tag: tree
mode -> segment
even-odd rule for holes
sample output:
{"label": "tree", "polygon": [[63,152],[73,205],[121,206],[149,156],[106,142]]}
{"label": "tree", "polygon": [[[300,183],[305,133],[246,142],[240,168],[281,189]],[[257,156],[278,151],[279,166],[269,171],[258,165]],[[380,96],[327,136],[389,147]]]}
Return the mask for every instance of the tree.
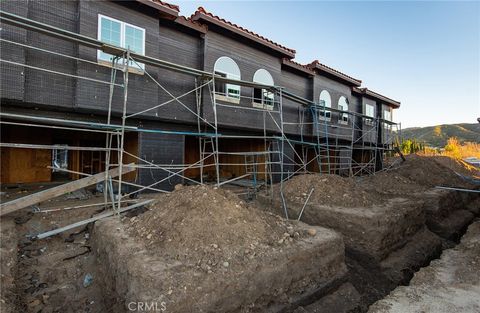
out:
{"label": "tree", "polygon": [[460,148],[460,144],[457,138],[455,137],[450,137],[447,141],[447,143],[444,148],[446,153],[452,157],[457,158],[461,158]]}

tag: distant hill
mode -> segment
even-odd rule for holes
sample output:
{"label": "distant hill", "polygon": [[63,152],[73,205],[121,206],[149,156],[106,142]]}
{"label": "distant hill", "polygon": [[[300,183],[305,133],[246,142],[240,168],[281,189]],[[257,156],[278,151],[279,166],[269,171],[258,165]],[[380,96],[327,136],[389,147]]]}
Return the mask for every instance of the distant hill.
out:
{"label": "distant hill", "polygon": [[418,140],[425,143],[430,146],[437,147],[445,147],[448,138],[452,137],[456,137],[461,143],[466,142],[473,142],[480,143],[480,123],[470,124],[465,123],[463,124],[457,124],[441,125],[425,127],[415,127],[402,129],[402,137],[406,139],[416,138]]}

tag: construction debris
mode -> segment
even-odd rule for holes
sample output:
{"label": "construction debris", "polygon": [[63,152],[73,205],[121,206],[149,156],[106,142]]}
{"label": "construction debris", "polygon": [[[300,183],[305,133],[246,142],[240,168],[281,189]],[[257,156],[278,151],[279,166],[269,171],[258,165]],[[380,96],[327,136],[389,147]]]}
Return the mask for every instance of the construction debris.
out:
{"label": "construction debris", "polygon": [[63,232],[67,230],[73,229],[93,222],[98,221],[97,220],[111,216],[115,214],[119,214],[133,209],[141,207],[148,204],[152,202],[152,200],[148,200],[138,203],[119,209],[115,211],[108,211],[88,219],[71,224],[63,227],[42,233],[32,237],[38,239],[43,239]]}
{"label": "construction debris", "polygon": [[[1,216],[41,202],[47,200],[60,196],[97,183],[98,182],[105,179],[106,175],[105,171],[97,174],[74,181],[33,194],[1,204],[0,207],[0,214]],[[122,172],[124,174],[135,170],[133,164],[123,165]],[[107,175],[113,177],[119,176],[120,168],[115,168],[108,171]]]}

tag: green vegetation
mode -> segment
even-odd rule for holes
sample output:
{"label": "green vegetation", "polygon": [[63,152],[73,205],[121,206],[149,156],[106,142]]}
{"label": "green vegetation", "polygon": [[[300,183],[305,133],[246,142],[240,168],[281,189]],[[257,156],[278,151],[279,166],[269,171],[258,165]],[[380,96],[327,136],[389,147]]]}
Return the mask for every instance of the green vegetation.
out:
{"label": "green vegetation", "polygon": [[408,139],[423,143],[427,146],[442,148],[448,144],[448,139],[453,137],[457,138],[458,144],[463,144],[467,142],[480,143],[480,122],[475,124],[461,124],[441,125],[418,128],[420,127],[402,129],[402,136],[405,142]]}
{"label": "green vegetation", "polygon": [[403,140],[400,145],[400,150],[401,150],[403,154],[407,154],[416,153],[424,150],[424,144],[420,142],[419,142],[415,139],[405,139],[407,140]]}

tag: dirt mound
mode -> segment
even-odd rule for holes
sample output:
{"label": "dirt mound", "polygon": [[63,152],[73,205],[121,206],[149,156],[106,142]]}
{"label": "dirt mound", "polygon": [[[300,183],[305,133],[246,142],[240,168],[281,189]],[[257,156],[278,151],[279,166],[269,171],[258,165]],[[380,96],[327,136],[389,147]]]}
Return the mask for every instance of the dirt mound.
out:
{"label": "dirt mound", "polygon": [[359,184],[367,190],[383,194],[406,195],[412,195],[416,193],[423,192],[435,186],[468,187],[472,187],[456,173],[474,178],[478,172],[475,168],[460,160],[442,156],[433,156],[409,155],[404,163],[402,163],[396,168],[388,171],[376,173],[375,175],[362,177],[358,178]]}
{"label": "dirt mound", "polygon": [[371,176],[359,177],[358,182],[362,187],[369,191],[377,192],[382,194],[399,195],[410,195],[415,193],[424,191],[428,189],[428,187],[417,184],[416,182],[393,171],[387,172],[380,172],[375,174]]}
{"label": "dirt mound", "polygon": [[444,166],[462,175],[469,176],[476,178],[480,178],[480,170],[472,165],[462,160],[443,156],[437,156],[439,157],[435,157],[435,161]]}
{"label": "dirt mound", "polygon": [[[442,156],[432,156],[408,155],[406,161],[402,163],[396,168],[369,176],[347,178],[336,175],[321,174],[305,175],[298,175],[284,183],[284,194],[288,202],[292,200],[300,203],[304,203],[313,186],[315,190],[308,202],[332,206],[349,207],[365,207],[385,202],[393,195],[410,195],[423,192],[435,186],[446,186],[468,188],[472,187],[468,182],[455,173],[475,178],[479,171],[462,161]],[[279,189],[278,183],[274,192],[278,193]]]}
{"label": "dirt mound", "polygon": [[305,230],[297,232],[297,226],[271,213],[265,212],[248,205],[234,194],[225,190],[204,186],[193,186],[182,188],[170,194],[162,195],[150,206],[150,210],[141,215],[131,218],[127,222],[127,228],[131,235],[140,239],[145,243],[148,250],[169,260],[177,260],[185,264],[199,266],[206,271],[213,270],[215,266],[220,266],[228,267],[232,261],[239,263],[268,254],[272,247],[287,245],[299,238],[306,236]]}
{"label": "dirt mound", "polygon": [[469,170],[459,162],[447,157],[431,156],[423,156],[414,154],[406,157],[408,159],[396,169],[390,172],[390,174],[402,176],[416,183],[417,184],[429,187],[440,186],[468,186],[468,183],[457,175],[454,171],[466,173],[464,172]]}
{"label": "dirt mound", "polygon": [[385,198],[376,193],[369,192],[350,178],[345,178],[337,175],[321,174],[314,174],[312,175],[302,175],[296,176],[284,183],[283,191],[286,198],[298,202],[304,203],[313,186],[315,189],[308,202],[324,205],[347,207],[363,207],[381,203]]}

